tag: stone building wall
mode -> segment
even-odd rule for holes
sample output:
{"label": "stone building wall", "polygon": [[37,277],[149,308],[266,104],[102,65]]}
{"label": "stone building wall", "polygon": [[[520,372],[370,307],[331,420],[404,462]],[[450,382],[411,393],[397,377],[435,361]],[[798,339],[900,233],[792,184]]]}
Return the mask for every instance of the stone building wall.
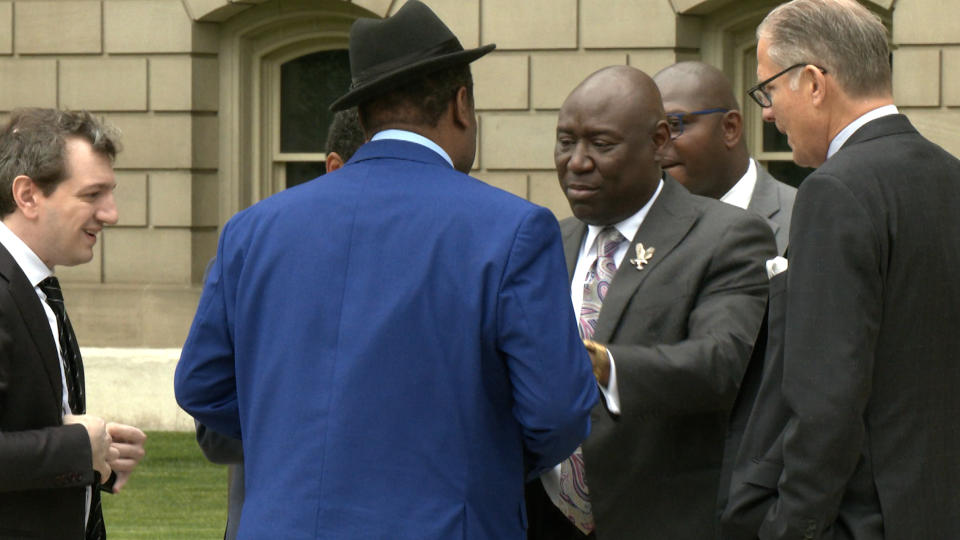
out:
{"label": "stone building wall", "polygon": [[938,2],[926,0],[896,0],[893,12],[893,42],[896,47],[893,54],[895,102],[925,136],[938,143],[955,156],[960,156],[960,24],[960,2]]}
{"label": "stone building wall", "polygon": [[[140,347],[180,347],[198,301],[202,273],[215,250],[218,227],[245,202],[236,192],[249,156],[235,104],[255,86],[250,78],[256,75],[232,66],[256,44],[239,40],[238,19],[253,29],[258,19],[284,25],[284,14],[331,10],[346,16],[386,16],[398,10],[403,0],[9,0],[0,2],[0,117],[19,105],[91,109],[122,130],[124,148],[116,164],[121,221],[104,232],[92,264],[56,270],[64,280],[71,316],[85,346]],[[494,42],[498,49],[474,64],[475,91],[480,127],[475,176],[551,209],[560,218],[570,215],[553,173],[552,150],[557,110],[572,87],[595,69],[612,64],[629,64],[651,73],[676,61],[703,58],[738,76],[733,48],[737,39],[749,38],[754,19],[780,2],[767,0],[425,0],[449,25],[467,48]],[[861,0],[886,15],[893,26],[895,99],[923,133],[960,156],[960,32],[960,3],[925,0]]]}

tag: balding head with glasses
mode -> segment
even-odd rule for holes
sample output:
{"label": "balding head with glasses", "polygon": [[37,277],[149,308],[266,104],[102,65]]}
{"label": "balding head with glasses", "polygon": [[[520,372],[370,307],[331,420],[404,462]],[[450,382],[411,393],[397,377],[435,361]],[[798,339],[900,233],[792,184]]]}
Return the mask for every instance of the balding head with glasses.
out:
{"label": "balding head with glasses", "polygon": [[880,106],[892,103],[891,73],[886,30],[878,18],[854,0],[804,0],[783,4],[768,15],[757,29],[758,84],[748,91],[749,96],[762,108],[764,121],[775,122],[778,130],[787,135],[795,163],[807,167],[817,167],[826,160],[830,142],[844,127],[863,114]]}

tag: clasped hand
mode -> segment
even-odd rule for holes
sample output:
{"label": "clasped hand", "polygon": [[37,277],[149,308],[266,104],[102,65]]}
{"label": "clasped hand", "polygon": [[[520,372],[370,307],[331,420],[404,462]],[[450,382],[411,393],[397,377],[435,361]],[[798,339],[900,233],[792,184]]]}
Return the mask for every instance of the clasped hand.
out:
{"label": "clasped hand", "polygon": [[117,477],[112,489],[114,493],[119,492],[128,480],[130,474],[145,454],[144,443],[147,436],[136,427],[117,423],[107,423],[101,418],[89,415],[65,415],[63,425],[80,424],[86,428],[91,445],[92,467],[100,474],[101,482],[106,483],[111,475],[111,471],[116,473]]}
{"label": "clasped hand", "polygon": [[610,359],[606,346],[588,339],[583,341],[589,355],[592,365],[594,375],[597,380],[603,387],[607,387],[609,383],[610,371]]}

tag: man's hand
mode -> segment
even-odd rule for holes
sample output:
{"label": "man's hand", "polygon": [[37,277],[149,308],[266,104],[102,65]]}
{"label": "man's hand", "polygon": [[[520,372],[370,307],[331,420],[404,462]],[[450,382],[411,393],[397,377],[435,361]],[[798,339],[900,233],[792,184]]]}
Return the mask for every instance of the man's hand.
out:
{"label": "man's hand", "polygon": [[106,429],[113,441],[111,445],[117,452],[116,457],[108,463],[117,475],[116,481],[113,486],[113,493],[118,493],[126,483],[132,471],[145,455],[144,443],[146,439],[146,435],[136,427],[111,422],[106,425]]}
{"label": "man's hand", "polygon": [[599,383],[604,387],[608,386],[610,374],[610,359],[606,347],[599,343],[589,340],[584,340],[584,344],[589,354],[595,377]]}
{"label": "man's hand", "polygon": [[64,425],[75,424],[83,425],[87,431],[91,446],[92,462],[93,469],[100,473],[101,483],[107,482],[111,474],[111,467],[110,462],[116,459],[119,455],[119,450],[112,446],[112,438],[106,427],[104,420],[98,417],[87,415],[64,415]]}

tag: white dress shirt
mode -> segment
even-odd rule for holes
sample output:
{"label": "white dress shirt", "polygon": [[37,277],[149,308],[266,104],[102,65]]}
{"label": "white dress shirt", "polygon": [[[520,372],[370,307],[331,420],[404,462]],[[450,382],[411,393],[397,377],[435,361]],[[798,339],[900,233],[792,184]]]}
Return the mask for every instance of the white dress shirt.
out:
{"label": "white dress shirt", "polygon": [[746,173],[719,199],[721,201],[746,210],[752,198],[753,193],[755,189],[758,177],[758,170],[755,161],[751,157]]}
{"label": "white dress shirt", "polygon": [[873,120],[886,116],[898,114],[899,112],[896,106],[891,104],[879,107],[868,112],[859,117],[849,124],[836,135],[829,145],[828,150],[827,159],[833,156],[842,147],[852,134],[856,132],[860,127]]}

